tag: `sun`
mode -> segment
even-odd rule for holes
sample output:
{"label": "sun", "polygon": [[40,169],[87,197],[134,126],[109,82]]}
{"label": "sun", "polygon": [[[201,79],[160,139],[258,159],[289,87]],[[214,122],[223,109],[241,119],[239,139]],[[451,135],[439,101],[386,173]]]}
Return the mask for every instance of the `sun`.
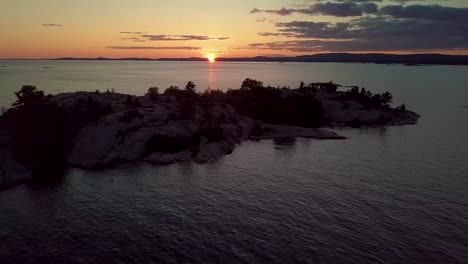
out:
{"label": "sun", "polygon": [[216,59],[216,54],[212,53],[209,53],[207,56],[207,58],[210,63],[214,63]]}

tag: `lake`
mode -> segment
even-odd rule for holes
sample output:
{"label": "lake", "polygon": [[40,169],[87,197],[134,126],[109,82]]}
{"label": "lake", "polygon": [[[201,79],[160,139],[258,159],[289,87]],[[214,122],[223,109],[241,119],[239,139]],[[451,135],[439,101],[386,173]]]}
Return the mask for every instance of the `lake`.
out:
{"label": "lake", "polygon": [[162,90],[172,84],[182,86],[190,80],[198,84],[198,90],[238,88],[246,77],[262,80],[266,84],[297,87],[299,82],[332,81],[345,85],[358,85],[375,92],[389,91],[395,96],[394,105],[404,104],[422,116],[418,125],[386,128],[332,129],[349,139],[340,141],[301,139],[247,141],[238,146],[232,154],[210,164],[185,163],[155,168],[145,164],[131,164],[96,173],[71,168],[61,180],[37,185],[22,185],[0,191],[0,263],[304,263],[468,263],[468,66],[418,66],[330,63],[230,63],[99,61],[0,61],[0,80],[0,105],[9,105],[14,99],[14,92],[24,84],[35,84],[48,93],[115,88],[117,92],[143,95],[150,86],[158,86]]}

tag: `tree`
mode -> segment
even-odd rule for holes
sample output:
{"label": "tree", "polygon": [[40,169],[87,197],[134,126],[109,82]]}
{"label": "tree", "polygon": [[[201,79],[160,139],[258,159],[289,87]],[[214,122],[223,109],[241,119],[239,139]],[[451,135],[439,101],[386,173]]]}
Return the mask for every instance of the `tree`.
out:
{"label": "tree", "polygon": [[39,105],[43,103],[46,99],[46,98],[43,91],[38,90],[36,86],[30,85],[24,85],[18,92],[14,92],[17,99],[12,105],[13,107],[18,108],[27,107],[31,107]]}
{"label": "tree", "polygon": [[349,93],[353,95],[359,95],[359,88],[358,86],[354,86],[350,89]]}
{"label": "tree", "polygon": [[43,91],[39,91],[36,86],[26,85],[14,94],[18,98],[13,104],[14,108],[6,112],[5,121],[5,126],[9,131],[13,137],[13,149],[20,158],[36,167],[38,171],[54,170],[64,164],[67,146],[67,137],[71,131],[68,130],[69,121],[65,116],[64,112],[59,109],[57,105],[48,100],[48,96],[45,96]]}
{"label": "tree", "polygon": [[147,95],[151,97],[149,98],[154,101],[155,99],[156,101],[158,94],[159,96],[159,88],[157,87],[150,87],[148,90]]}
{"label": "tree", "polygon": [[321,89],[325,90],[328,93],[332,93],[337,91],[338,85],[334,83],[331,81],[327,83],[322,83],[321,85]]}
{"label": "tree", "polygon": [[383,93],[381,97],[383,107],[384,106],[389,106],[393,101],[393,95],[391,93],[387,92]]}
{"label": "tree", "polygon": [[180,95],[182,91],[180,90],[178,86],[174,86],[172,85],[164,91],[164,95],[169,96],[178,96]]}
{"label": "tree", "polygon": [[185,89],[188,95],[195,95],[196,93],[196,85],[191,81],[189,81],[186,86]]}
{"label": "tree", "polygon": [[253,90],[258,90],[262,88],[263,88],[263,82],[248,78],[244,80],[241,86],[241,88],[247,88]]}

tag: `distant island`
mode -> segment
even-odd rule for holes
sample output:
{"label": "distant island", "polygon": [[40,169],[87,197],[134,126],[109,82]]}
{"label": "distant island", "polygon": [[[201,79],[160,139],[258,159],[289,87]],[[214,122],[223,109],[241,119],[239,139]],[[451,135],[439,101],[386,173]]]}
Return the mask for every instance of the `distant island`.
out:
{"label": "distant island", "polygon": [[[388,64],[404,64],[409,66],[426,65],[468,65],[468,56],[466,55],[423,54],[407,54],[401,55],[373,53],[360,54],[344,53],[327,53],[323,54],[308,55],[289,57],[271,57],[263,56],[239,58],[217,58],[216,61],[235,62],[331,62],[354,63],[365,63]],[[160,58],[156,59],[150,58],[116,58],[118,59],[100,57],[96,58],[83,58],[66,57],[55,59],[58,60],[118,60],[147,61],[206,61],[206,58],[195,57],[185,58]]]}
{"label": "distant island", "polygon": [[355,87],[342,87],[332,82],[306,84],[301,82],[298,88],[264,86],[261,81],[246,78],[239,89],[231,89],[225,92],[218,90],[208,90],[198,94],[194,82],[188,82],[184,89],[174,86],[167,88],[161,94],[158,87],[151,87],[145,96],[136,96],[116,93],[112,90],[103,91],[66,93],[54,95],[46,95],[34,86],[25,85],[15,94],[17,99],[8,110],[0,116],[0,187],[23,180],[47,178],[67,167],[74,167],[92,170],[103,169],[124,163],[137,161],[160,165],[193,160],[200,163],[213,161],[232,152],[237,144],[249,139],[253,140],[295,137],[305,137],[319,139],[345,139],[336,133],[319,128],[324,126],[333,127],[387,126],[415,124],[420,116],[402,106],[391,108],[393,97],[390,93],[375,94],[363,88]]}

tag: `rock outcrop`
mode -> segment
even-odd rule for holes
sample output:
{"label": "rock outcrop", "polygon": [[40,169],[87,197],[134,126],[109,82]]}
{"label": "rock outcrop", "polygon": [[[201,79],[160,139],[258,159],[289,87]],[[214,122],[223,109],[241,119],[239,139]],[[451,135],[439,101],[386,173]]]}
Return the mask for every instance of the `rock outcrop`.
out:
{"label": "rock outcrop", "polygon": [[[186,104],[192,104],[189,102],[177,101],[173,98],[161,96],[156,100],[150,100],[146,97],[132,97],[133,103],[129,104],[126,96],[88,94],[96,105],[112,110],[79,130],[72,141],[72,146],[66,162],[71,166],[89,169],[97,169],[111,166],[115,164],[140,160],[146,161],[154,164],[165,164],[192,159],[198,162],[208,162],[234,150],[236,144],[248,138],[255,121],[236,112],[231,106],[217,103],[196,104],[190,105],[188,111]],[[76,94],[60,95],[52,100],[73,117],[81,114],[73,109],[87,109],[82,104],[89,99],[81,93]]]}

